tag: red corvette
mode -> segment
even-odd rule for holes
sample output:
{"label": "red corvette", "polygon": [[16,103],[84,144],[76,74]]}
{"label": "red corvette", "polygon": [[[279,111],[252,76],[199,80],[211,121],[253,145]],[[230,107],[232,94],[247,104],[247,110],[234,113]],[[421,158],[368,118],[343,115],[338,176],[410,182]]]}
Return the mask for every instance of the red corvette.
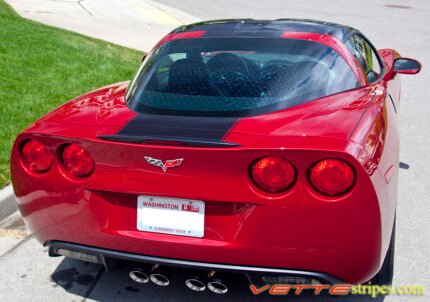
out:
{"label": "red corvette", "polygon": [[171,276],[177,269],[194,271],[185,282],[189,288],[200,291],[207,288],[217,293],[226,293],[228,285],[223,276],[233,273],[245,274],[253,283],[344,283],[359,284],[370,280],[376,284],[391,284],[393,272],[394,238],[399,158],[398,116],[400,92],[399,74],[414,74],[420,71],[420,63],[412,59],[403,58],[393,49],[377,50],[361,32],[346,26],[316,21],[287,19],[268,21],[243,19],[205,22],[178,28],[160,41],[144,60],[134,80],[104,87],[77,97],[40,119],[18,136],[13,148],[11,162],[12,179],[20,210],[28,226],[41,243],[49,247],[51,256],[67,256],[104,265],[110,270],[117,263],[130,262],[137,266],[129,274],[136,282],[168,285]]}

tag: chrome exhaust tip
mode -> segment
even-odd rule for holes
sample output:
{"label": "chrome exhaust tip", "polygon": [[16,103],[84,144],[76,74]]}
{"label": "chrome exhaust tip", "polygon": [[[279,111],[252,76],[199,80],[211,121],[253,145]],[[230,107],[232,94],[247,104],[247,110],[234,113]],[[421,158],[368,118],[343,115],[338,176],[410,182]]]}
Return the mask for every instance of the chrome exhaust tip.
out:
{"label": "chrome exhaust tip", "polygon": [[155,284],[161,286],[168,286],[170,283],[169,279],[164,275],[158,273],[154,273],[149,276],[150,280]]}
{"label": "chrome exhaust tip", "polygon": [[227,285],[225,285],[221,279],[211,279],[207,282],[207,286],[209,290],[217,294],[223,294],[227,293],[228,289]]}
{"label": "chrome exhaust tip", "polygon": [[190,289],[194,291],[202,292],[203,291],[206,289],[206,286],[203,280],[202,279],[196,276],[193,276],[185,281],[185,285]]}
{"label": "chrome exhaust tip", "polygon": [[137,268],[132,270],[129,273],[129,277],[134,281],[141,284],[144,284],[149,282],[149,278],[147,273],[145,273],[143,269]]}
{"label": "chrome exhaust tip", "polygon": [[168,275],[170,271],[170,269],[165,267],[161,267],[157,264],[155,265],[154,265],[149,277],[150,280],[155,284],[161,286],[168,286],[170,283],[170,279],[169,281]]}

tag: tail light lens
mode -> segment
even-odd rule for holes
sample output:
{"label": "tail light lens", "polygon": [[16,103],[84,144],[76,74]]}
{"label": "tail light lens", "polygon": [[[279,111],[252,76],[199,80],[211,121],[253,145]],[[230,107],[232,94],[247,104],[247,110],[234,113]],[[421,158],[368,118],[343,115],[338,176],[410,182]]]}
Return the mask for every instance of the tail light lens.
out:
{"label": "tail light lens", "polygon": [[258,187],[266,192],[275,193],[281,192],[286,190],[293,185],[296,178],[296,172],[293,166],[286,160],[280,157],[266,157],[259,160],[252,165],[251,170],[251,177],[254,182]]}
{"label": "tail light lens", "polygon": [[320,161],[313,166],[310,171],[309,178],[311,184],[319,193],[330,196],[338,196],[343,194],[349,191],[353,186],[355,182],[355,173],[352,167],[348,164],[342,160],[336,159],[326,159]]}
{"label": "tail light lens", "polygon": [[37,141],[33,140],[28,140],[23,146],[21,150],[21,154],[23,161],[30,171],[38,173],[42,173],[47,172],[50,168],[53,162],[53,158],[51,154],[45,146],[41,143]]}
{"label": "tail light lens", "polygon": [[69,144],[64,148],[62,152],[61,159],[63,165],[67,171],[69,173],[73,176],[81,178],[88,176],[93,172],[94,168],[94,161],[90,154],[82,147],[76,144]]}

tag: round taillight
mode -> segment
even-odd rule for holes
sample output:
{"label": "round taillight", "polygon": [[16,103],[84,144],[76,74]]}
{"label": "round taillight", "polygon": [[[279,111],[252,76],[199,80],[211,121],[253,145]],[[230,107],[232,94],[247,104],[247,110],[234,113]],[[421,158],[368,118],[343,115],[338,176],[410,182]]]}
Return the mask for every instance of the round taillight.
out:
{"label": "round taillight", "polygon": [[311,184],[319,193],[330,196],[338,196],[343,194],[349,191],[353,186],[355,182],[355,173],[352,167],[348,164],[342,160],[336,159],[324,159],[315,164],[311,169],[309,175],[309,179]]}
{"label": "round taillight", "polygon": [[21,153],[22,159],[25,164],[29,170],[38,173],[42,173],[47,172],[50,168],[53,162],[53,158],[51,154],[45,146],[41,143],[37,141],[33,140],[28,140],[30,141],[25,142],[21,149]]}
{"label": "round taillight", "polygon": [[73,143],[68,145],[64,148],[62,152],[61,159],[63,165],[67,172],[73,176],[81,178],[88,176],[93,172],[94,168],[94,161],[90,154],[82,147]]}
{"label": "round taillight", "polygon": [[278,193],[286,190],[291,187],[294,182],[296,178],[296,172],[293,166],[286,160],[280,157],[267,157],[260,159],[253,164],[251,168],[251,177],[255,184],[261,189],[267,192],[274,193]]}

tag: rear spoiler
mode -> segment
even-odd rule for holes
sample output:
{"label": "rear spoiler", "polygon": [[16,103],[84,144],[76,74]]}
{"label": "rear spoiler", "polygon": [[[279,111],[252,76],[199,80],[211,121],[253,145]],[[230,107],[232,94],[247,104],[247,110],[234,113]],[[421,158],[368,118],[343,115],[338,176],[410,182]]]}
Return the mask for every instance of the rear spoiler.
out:
{"label": "rear spoiler", "polygon": [[97,136],[97,138],[110,141],[143,144],[171,145],[191,146],[196,147],[219,147],[223,148],[228,147],[237,147],[241,145],[233,142],[227,142],[218,140],[208,139],[200,139],[181,137],[167,137],[145,136],[127,135],[117,134],[115,135],[103,135]]}

